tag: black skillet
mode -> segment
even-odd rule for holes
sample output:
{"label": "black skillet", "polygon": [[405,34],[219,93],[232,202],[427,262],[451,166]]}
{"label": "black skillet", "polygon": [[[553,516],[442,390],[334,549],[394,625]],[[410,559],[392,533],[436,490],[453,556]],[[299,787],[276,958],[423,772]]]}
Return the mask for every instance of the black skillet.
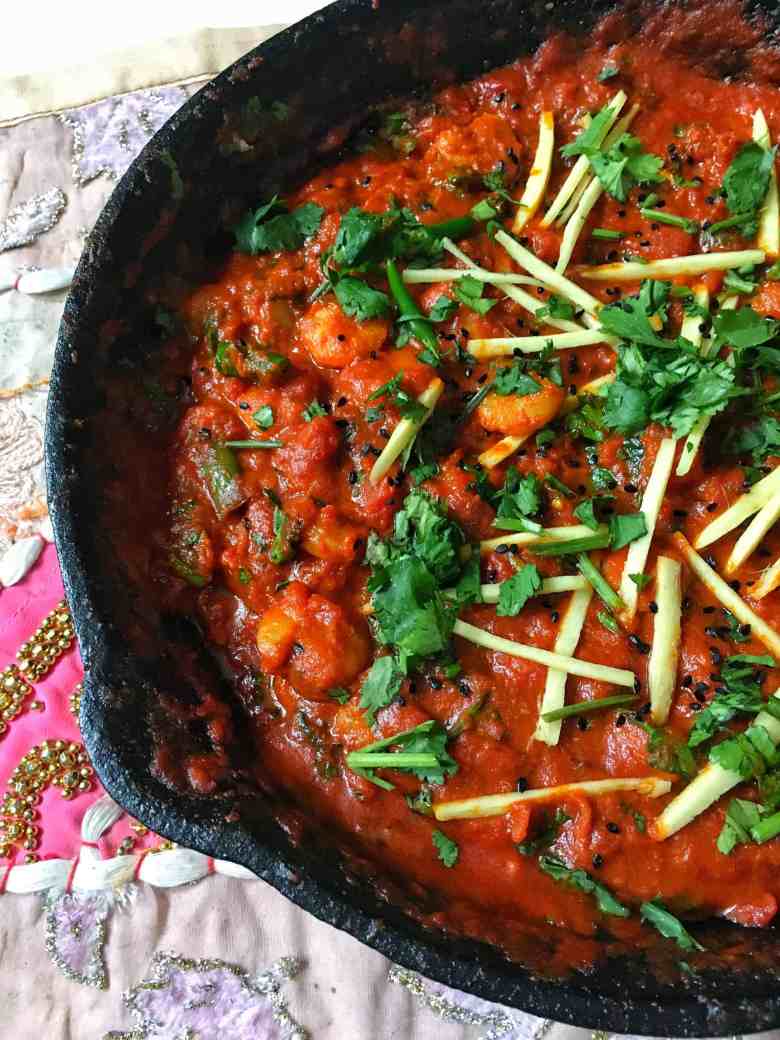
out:
{"label": "black skillet", "polygon": [[[121,483],[127,466],[145,466],[145,437],[138,435],[138,455],[129,461],[112,450],[106,423],[112,384],[135,369],[152,372],[160,342],[144,293],[168,272],[190,268],[191,277],[230,244],[223,227],[229,215],[304,177],[330,156],[373,104],[476,74],[532,50],[556,27],[584,34],[611,5],[600,0],[341,0],[252,51],[194,96],[157,134],[120,181],[90,236],[66,304],[53,371],[46,434],[48,494],[60,560],[86,671],[80,726],[101,783],[121,805],[155,831],[189,847],[245,865],[301,907],[382,952],[392,960],[452,986],[538,1015],[593,1028],[669,1036],[721,1035],[765,1030],[780,1025],[780,991],[774,966],[780,964],[779,934],[710,922],[696,932],[711,949],[721,950],[717,967],[694,978],[679,969],[660,975],[649,961],[622,957],[561,981],[543,979],[501,956],[495,949],[423,928],[366,882],[357,882],[323,838],[295,841],[275,821],[278,805],[270,792],[207,798],[165,787],[151,769],[153,732],[162,693],[185,702],[194,696],[190,674],[182,671],[181,661],[192,658],[193,633],[156,612],[116,554],[106,550],[104,488]],[[245,117],[281,100],[290,106],[286,122],[244,126]],[[248,152],[232,148],[236,127],[254,140]],[[733,53],[719,73],[739,74],[740,54]],[[250,748],[231,748],[238,772]],[[233,693],[223,682],[220,695],[239,713]],[[765,13],[773,26],[778,24],[777,7],[767,1]],[[202,662],[214,687],[220,682],[211,662]]]}

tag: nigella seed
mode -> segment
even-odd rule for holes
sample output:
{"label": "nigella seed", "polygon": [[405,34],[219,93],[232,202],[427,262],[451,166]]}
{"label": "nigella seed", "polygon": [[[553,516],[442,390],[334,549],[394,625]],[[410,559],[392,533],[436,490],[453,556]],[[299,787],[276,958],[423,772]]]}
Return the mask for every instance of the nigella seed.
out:
{"label": "nigella seed", "polygon": [[348,475],[348,481],[350,485],[355,485],[358,481],[359,478],[356,470],[351,470]]}
{"label": "nigella seed", "polygon": [[557,623],[560,619],[560,615],[558,611],[553,611],[551,614],[551,619],[552,623]]}
{"label": "nigella seed", "polygon": [[752,629],[750,624],[743,624],[739,626],[739,633],[744,637],[749,637],[751,633]]}
{"label": "nigella seed", "polygon": [[431,677],[429,680],[429,683],[432,689],[437,690],[441,689],[443,685],[442,681],[435,677]]}
{"label": "nigella seed", "polygon": [[592,866],[597,869],[603,865],[604,861],[600,853],[595,853],[592,858]]}
{"label": "nigella seed", "polygon": [[711,606],[704,606],[701,611],[705,614],[710,614],[714,613],[716,608],[715,607],[710,605]]}
{"label": "nigella seed", "polygon": [[509,552],[509,546],[504,544],[505,545],[500,545],[496,547],[495,552],[498,554],[505,554]]}
{"label": "nigella seed", "polygon": [[658,606],[656,602],[652,600],[649,604],[649,609],[651,613],[656,614],[658,611]]}
{"label": "nigella seed", "polygon": [[636,634],[631,634],[628,638],[630,645],[640,653],[643,654],[648,654],[650,650],[650,645],[641,640]]}
{"label": "nigella seed", "polygon": [[632,494],[637,492],[638,490],[637,486],[632,483],[628,483],[624,485],[624,490],[628,493]]}
{"label": "nigella seed", "polygon": [[528,780],[524,777],[518,777],[515,784],[516,791],[521,793],[526,791],[528,788]]}
{"label": "nigella seed", "polygon": [[588,720],[584,716],[579,716],[577,720],[578,729],[583,732],[588,730],[589,726]]}
{"label": "nigella seed", "polygon": [[346,405],[348,400],[346,396],[341,396],[337,401],[337,405],[338,407],[342,407]]}
{"label": "nigella seed", "polygon": [[643,717],[649,714],[651,710],[651,706],[650,702],[645,702],[637,712],[637,717]]}
{"label": "nigella seed", "polygon": [[457,685],[459,692],[464,696],[470,695],[471,691],[470,687],[467,680],[464,678],[458,679]]}
{"label": "nigella seed", "polygon": [[606,829],[613,834],[620,834],[620,828],[618,824],[612,821],[608,821],[606,825]]}
{"label": "nigella seed", "polygon": [[683,610],[688,611],[691,607],[692,603],[689,597],[684,597],[681,604]]}
{"label": "nigella seed", "polygon": [[702,708],[702,704],[697,701],[693,701],[695,702],[690,703],[689,707],[691,711],[696,712],[700,711]]}
{"label": "nigella seed", "polygon": [[714,512],[717,508],[717,502],[710,502],[706,507],[707,512]]}
{"label": "nigella seed", "polygon": [[712,646],[708,648],[711,658],[713,665],[717,667],[722,663],[722,655],[717,647]]}
{"label": "nigella seed", "polygon": [[343,429],[347,429],[350,425],[348,419],[335,419],[335,424],[338,428]]}
{"label": "nigella seed", "polygon": [[390,431],[385,427],[381,427],[379,431],[379,435],[385,439],[389,439],[391,435]]}
{"label": "nigella seed", "polygon": [[242,410],[248,410],[249,406],[248,402],[242,400],[239,404],[239,408]]}
{"label": "nigella seed", "polygon": [[688,674],[682,679],[681,685],[686,688],[690,688],[693,684],[693,679],[692,675]]}
{"label": "nigella seed", "polygon": [[619,714],[615,720],[615,727],[621,727],[625,724],[627,720],[625,715]]}
{"label": "nigella seed", "polygon": [[673,509],[673,516],[683,518],[687,516],[687,511],[683,509]]}
{"label": "nigella seed", "polygon": [[633,688],[635,693],[639,694],[641,690],[641,682],[638,677],[635,677],[634,684]]}
{"label": "nigella seed", "polygon": [[487,380],[487,373],[485,373],[478,378],[477,381],[478,384],[481,385]]}
{"label": "nigella seed", "polygon": [[741,582],[736,579],[729,582],[730,587],[736,592],[740,592],[739,591],[741,587]]}

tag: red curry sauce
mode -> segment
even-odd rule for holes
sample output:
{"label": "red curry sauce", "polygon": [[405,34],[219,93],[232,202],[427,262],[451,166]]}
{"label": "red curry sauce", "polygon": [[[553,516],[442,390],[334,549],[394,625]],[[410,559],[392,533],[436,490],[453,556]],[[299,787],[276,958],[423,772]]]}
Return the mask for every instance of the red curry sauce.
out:
{"label": "red curry sauce", "polygon": [[[398,203],[427,224],[465,215],[486,193],[480,178],[501,164],[513,197],[519,197],[533,158],[541,109],[556,113],[556,154],[548,202],[569,172],[557,149],[579,132],[582,112],[599,110],[620,87],[642,107],[631,132],[684,179],[700,179],[699,187],[662,187],[670,211],[710,222],[728,215],[718,189],[738,147],[750,138],[752,112],[762,108],[774,139],[780,138],[780,62],[727,3],[683,12],[663,9],[631,34],[619,15],[606,18],[587,45],[564,36],[552,37],[534,56],[442,92],[433,101],[410,110],[401,152],[385,140],[329,166],[287,199],[290,208],[314,201],[326,211],[319,228],[301,249],[256,256],[233,253],[216,279],[195,291],[183,305],[194,401],[182,418],[171,451],[171,516],[166,553],[188,545],[190,566],[202,579],[196,589],[164,565],[156,572],[170,604],[198,615],[212,644],[224,649],[238,675],[264,676],[263,701],[247,724],[255,727],[262,768],[306,813],[353,840],[363,857],[427,895],[430,920],[528,957],[525,936],[544,935],[551,923],[570,932],[550,970],[591,962],[602,931],[637,945],[647,930],[637,919],[603,918],[592,897],[553,880],[515,846],[539,830],[550,807],[516,808],[503,816],[438,824],[406,804],[421,782],[407,774],[386,772],[396,789],[385,792],[345,766],[345,753],[433,718],[457,733],[447,744],[459,770],[433,791],[433,802],[602,777],[668,775],[654,766],[640,712],[605,711],[563,722],[561,741],[554,748],[533,740],[546,669],[455,639],[458,676],[433,661],[411,674],[371,727],[359,705],[361,685],[375,655],[385,652],[372,636],[364,552],[370,531],[386,536],[412,483],[397,463],[376,487],[367,475],[400,417],[391,402],[378,422],[365,419],[372,393],[400,372],[404,390],[416,397],[438,373],[447,384],[440,407],[461,409],[494,367],[448,355],[436,373],[420,359],[416,340],[397,350],[392,320],[358,321],[343,314],[332,293],[310,303],[322,279],[321,258],[334,243],[341,216],[352,206],[379,213]],[[651,824],[666,802],[625,793],[558,803],[567,816],[552,851],[571,867],[583,868],[630,906],[660,896],[675,913],[723,914],[742,924],[765,925],[778,910],[780,841],[741,845],[728,857],[715,850],[727,798],[664,843],[651,839]],[[496,536],[495,511],[475,490],[474,458],[503,435],[528,433],[523,418],[479,408],[459,428],[457,442],[422,488],[441,500],[472,542]],[[713,652],[765,653],[753,637],[735,647],[707,633],[718,602],[688,574],[678,677],[666,735],[683,742],[696,714],[713,695]],[[686,478],[671,478],[646,571],[660,551],[675,556],[669,535],[679,529],[690,539],[743,491],[744,469],[710,443]],[[624,232],[620,243],[581,235],[573,261],[592,265],[630,253],[652,259],[700,252],[694,235],[640,217],[635,188],[625,204],[603,194],[587,225]],[[509,465],[542,478],[551,473],[576,493],[571,500],[545,484],[542,521],[548,526],[576,523],[573,510],[591,489],[585,443],[557,427],[555,440],[540,445],[533,438],[487,478],[498,489]],[[635,671],[645,692],[653,586],[642,591],[634,635],[606,630],[595,618],[602,605],[594,597],[576,656]],[[474,605],[463,614],[468,621],[513,640],[551,649],[566,596],[532,598],[517,617],[497,617],[494,605]],[[641,435],[644,451],[638,468],[625,458],[622,435],[610,433],[597,447],[598,464],[615,475],[615,512],[635,512],[665,430],[654,424]],[[462,305],[438,330],[443,347],[475,337],[528,334],[535,329],[529,313],[493,288],[485,291],[499,301],[484,317]],[[204,475],[205,454],[217,443],[268,438],[284,442],[274,450],[236,449],[242,501],[217,517]],[[217,370],[212,329],[225,342],[250,342],[287,360],[282,377],[231,376]],[[614,368],[614,351],[603,345],[561,352],[565,394]],[[525,550],[484,555],[481,581],[502,582],[523,561],[534,561],[544,576],[573,571],[564,558],[540,558]],[[160,763],[163,771],[180,770],[205,794],[212,789],[222,763],[206,755],[177,762],[170,748]],[[483,231],[458,242],[465,253],[490,270],[515,269],[497,243]],[[529,249],[550,264],[557,259],[561,231],[541,228],[541,211],[522,234]],[[780,534],[773,530],[738,575],[745,597],[760,570],[780,553]],[[275,564],[270,556],[277,507],[295,532],[290,558]],[[616,692],[608,684],[568,677],[567,704]],[[780,283],[767,281],[752,302],[758,311],[780,317]],[[435,826],[458,844],[458,864],[445,867],[430,839]],[[424,313],[453,286],[442,283],[409,288]],[[602,573],[616,586],[627,549],[603,554]],[[752,605],[780,628],[780,592]],[[608,303],[638,287],[587,286]],[[719,567],[735,542],[737,531],[710,547]],[[714,295],[724,277],[718,272],[704,278]],[[598,75],[609,63],[620,71],[601,83]],[[681,322],[681,306],[672,303],[671,325]],[[274,416],[267,429],[252,417]]]}

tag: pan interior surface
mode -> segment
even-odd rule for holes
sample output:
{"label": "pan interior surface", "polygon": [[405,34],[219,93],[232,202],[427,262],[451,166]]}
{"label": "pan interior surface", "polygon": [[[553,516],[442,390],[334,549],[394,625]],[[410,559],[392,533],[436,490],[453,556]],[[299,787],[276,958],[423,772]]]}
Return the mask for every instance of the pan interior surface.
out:
{"label": "pan interior surface", "polygon": [[[404,908],[410,896],[394,881],[357,872],[326,834],[272,789],[253,789],[239,780],[213,797],[163,784],[155,757],[155,734],[168,724],[160,704],[187,704],[207,685],[240,724],[242,706],[194,627],[163,613],[149,601],[133,567],[118,557],[106,535],[107,487],[126,487],[129,512],[155,506],[164,479],[155,437],[138,444],[130,461],[112,439],[118,416],[130,430],[138,417],[122,395],[129,379],[153,378],[162,341],[154,324],[154,288],[174,270],[195,281],[202,266],[228,248],[231,216],[320,169],[350,139],[371,107],[396,97],[420,96],[533,51],[556,29],[584,36],[613,5],[604,2],[488,0],[483,4],[401,0],[376,7],[368,0],[341,0],[248,54],[193,97],[154,138],[122,179],[91,234],[66,305],[53,372],[46,436],[49,502],[63,574],[86,670],[80,722],[87,747],[103,786],[122,806],[156,832],[186,846],[245,865],[301,907],[381,951],[390,959],[453,987],[554,1020],[628,1033],[673,1036],[710,1036],[766,1030],[780,1024],[780,995],[772,965],[780,963],[780,938],[774,930],[745,930],[721,921],[702,924],[696,935],[724,959],[694,978],[678,969],[661,973],[638,958],[621,957],[559,981],[541,977],[509,961],[496,949],[422,926]],[[259,107],[264,112],[281,99],[290,113],[283,125],[262,123],[256,136],[236,147],[248,105]],[[237,741],[231,753],[238,778],[252,747]],[[162,439],[173,420],[162,408],[157,418]],[[774,29],[778,11],[768,2],[762,14]],[[642,18],[642,8],[630,6],[627,17]]]}

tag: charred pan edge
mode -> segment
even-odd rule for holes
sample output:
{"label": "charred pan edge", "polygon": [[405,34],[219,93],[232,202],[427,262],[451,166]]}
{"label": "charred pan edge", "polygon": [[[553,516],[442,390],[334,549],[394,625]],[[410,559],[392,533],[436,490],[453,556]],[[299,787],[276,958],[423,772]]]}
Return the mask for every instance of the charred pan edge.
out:
{"label": "charred pan edge", "polygon": [[[116,800],[155,831],[185,845],[247,866],[302,908],[382,952],[393,961],[453,987],[539,1015],[591,1028],[669,1036],[710,1036],[766,1030],[780,1024],[780,994],[772,995],[763,979],[726,994],[722,973],[697,983],[658,985],[622,962],[560,983],[537,979],[482,944],[452,939],[418,926],[363,885],[352,885],[336,864],[316,863],[293,845],[266,813],[254,821],[225,822],[225,805],[175,794],[152,776],[149,718],[157,693],[153,668],[144,667],[130,652],[118,616],[116,579],[96,568],[99,502],[89,453],[92,419],[100,415],[100,378],[110,361],[97,331],[107,319],[132,312],[138,287],[120,285],[120,273],[143,259],[154,269],[154,249],[144,258],[142,234],[150,238],[167,208],[173,214],[167,232],[173,240],[189,222],[195,229],[217,194],[258,195],[277,177],[299,177],[319,159],[332,113],[348,118],[350,105],[364,108],[386,96],[427,89],[440,69],[454,68],[458,76],[474,75],[538,45],[552,26],[584,31],[612,5],[603,1],[486,0],[481,6],[465,0],[401,0],[373,9],[371,0],[341,0],[249,53],[195,96],[171,119],[130,167],[101,214],[82,257],[64,313],[52,376],[45,445],[49,501],[61,564],[87,674],[81,717],[85,741],[101,781]],[[271,161],[265,178],[220,159],[213,145],[224,116],[258,93],[270,97],[302,97],[305,116],[298,122],[298,159]],[[170,203],[179,194],[171,165],[187,179],[183,199]],[[304,869],[297,876],[287,863]]]}

